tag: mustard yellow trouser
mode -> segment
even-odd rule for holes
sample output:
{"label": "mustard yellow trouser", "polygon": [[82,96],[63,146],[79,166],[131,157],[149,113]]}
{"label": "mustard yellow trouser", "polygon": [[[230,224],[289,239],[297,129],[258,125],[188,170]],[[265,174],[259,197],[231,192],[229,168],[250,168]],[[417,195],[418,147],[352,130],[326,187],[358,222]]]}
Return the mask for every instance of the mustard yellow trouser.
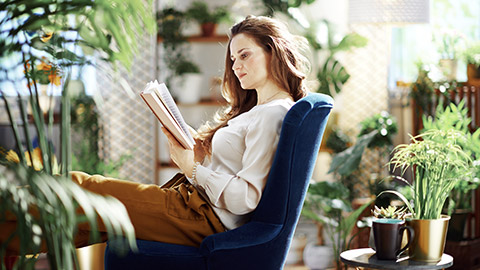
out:
{"label": "mustard yellow trouser", "polygon": [[[177,174],[163,186],[150,185],[104,177],[99,175],[91,175],[81,172],[71,172],[72,180],[77,183],[83,188],[102,195],[110,195],[121,201],[125,206],[135,230],[137,239],[150,240],[169,243],[193,246],[198,246],[205,237],[212,234],[224,231],[224,227],[214,212],[212,208],[182,174]],[[88,223],[78,225],[78,232],[75,238],[75,243],[77,247],[89,245],[89,234],[90,228]],[[0,243],[6,240],[16,228],[15,220],[9,220],[4,223],[0,223]],[[17,254],[19,249],[19,243],[18,239],[11,242],[8,248],[8,254]],[[105,227],[100,221],[97,229],[101,232],[106,232]],[[106,233],[102,233],[102,241],[106,241]]]}

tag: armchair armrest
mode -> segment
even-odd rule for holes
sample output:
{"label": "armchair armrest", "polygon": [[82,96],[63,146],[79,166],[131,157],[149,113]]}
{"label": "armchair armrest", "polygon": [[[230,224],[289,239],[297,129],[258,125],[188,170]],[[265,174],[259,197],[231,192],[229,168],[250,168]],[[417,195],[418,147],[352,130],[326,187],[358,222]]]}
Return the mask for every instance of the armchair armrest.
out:
{"label": "armchair armrest", "polygon": [[265,243],[275,238],[280,232],[284,224],[275,224],[251,221],[252,222],[247,223],[236,229],[208,236],[203,241],[199,249],[203,252],[209,252],[209,253],[221,250],[235,249],[258,245]]}

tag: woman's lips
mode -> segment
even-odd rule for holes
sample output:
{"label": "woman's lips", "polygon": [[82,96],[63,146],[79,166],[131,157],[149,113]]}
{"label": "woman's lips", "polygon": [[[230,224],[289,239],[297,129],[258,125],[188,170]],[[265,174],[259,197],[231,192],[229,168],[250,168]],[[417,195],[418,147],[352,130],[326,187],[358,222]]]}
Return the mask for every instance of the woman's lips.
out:
{"label": "woman's lips", "polygon": [[243,78],[246,74],[247,73],[241,73],[237,75],[237,76],[239,80]]}

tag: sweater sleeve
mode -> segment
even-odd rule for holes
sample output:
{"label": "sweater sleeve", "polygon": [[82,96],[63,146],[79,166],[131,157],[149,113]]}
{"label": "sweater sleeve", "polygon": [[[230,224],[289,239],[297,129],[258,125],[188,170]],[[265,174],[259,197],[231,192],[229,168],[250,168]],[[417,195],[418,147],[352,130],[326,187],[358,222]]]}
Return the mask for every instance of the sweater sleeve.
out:
{"label": "sweater sleeve", "polygon": [[263,110],[260,115],[254,118],[247,128],[245,139],[245,149],[242,159],[242,168],[236,175],[232,175],[216,172],[204,166],[198,166],[196,176],[197,184],[202,187],[213,205],[219,208],[225,209],[236,215],[244,215],[254,210],[260,201],[261,195],[266,182],[277,146],[282,122],[287,111],[273,108],[267,110]]}

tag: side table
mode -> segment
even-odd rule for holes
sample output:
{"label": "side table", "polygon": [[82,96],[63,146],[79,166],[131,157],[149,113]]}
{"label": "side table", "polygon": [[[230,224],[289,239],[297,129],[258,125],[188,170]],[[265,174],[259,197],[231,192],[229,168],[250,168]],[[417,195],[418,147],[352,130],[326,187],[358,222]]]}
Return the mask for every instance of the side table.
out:
{"label": "side table", "polygon": [[345,251],[340,254],[341,260],[344,263],[350,266],[353,266],[357,268],[362,267],[376,269],[442,269],[447,268],[453,265],[453,257],[447,254],[444,254],[439,262],[435,263],[419,262],[420,261],[409,260],[407,256],[399,259],[395,261],[391,260],[377,260],[374,249],[368,248],[361,248],[359,249],[354,249]]}

